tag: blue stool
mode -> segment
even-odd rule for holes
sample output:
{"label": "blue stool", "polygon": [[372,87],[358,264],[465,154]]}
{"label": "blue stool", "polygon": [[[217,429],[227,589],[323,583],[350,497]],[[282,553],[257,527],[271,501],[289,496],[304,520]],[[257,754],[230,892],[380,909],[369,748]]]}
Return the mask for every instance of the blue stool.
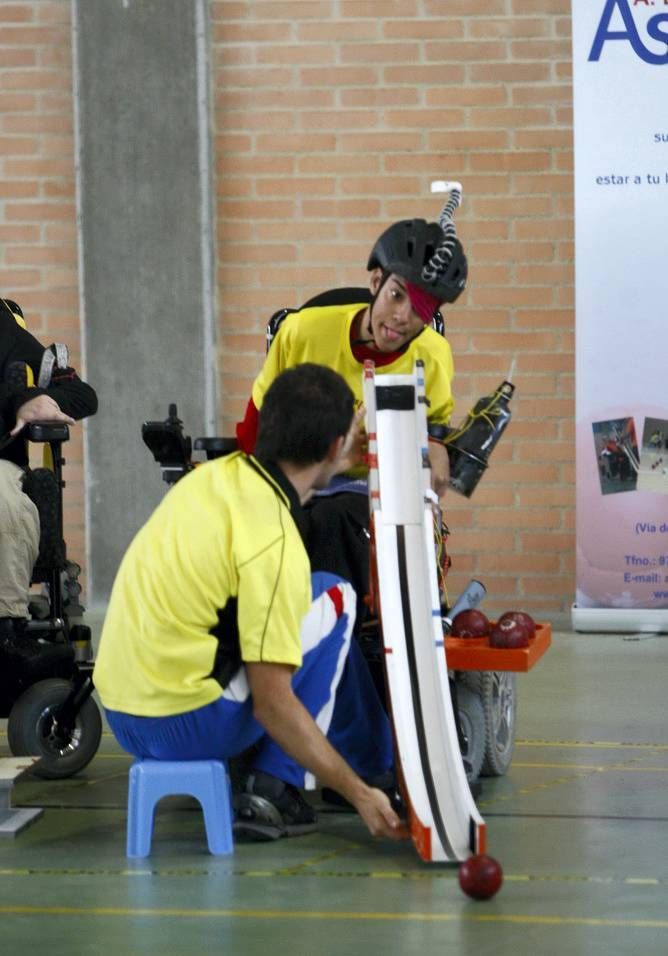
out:
{"label": "blue stool", "polygon": [[145,759],[138,760],[132,765],[129,775],[127,836],[127,856],[137,858],[146,857],[150,854],[156,804],[162,797],[170,795],[190,795],[197,799],[202,806],[209,850],[214,856],[233,853],[232,821],[233,817],[230,781],[225,762],[218,760],[168,761]]}

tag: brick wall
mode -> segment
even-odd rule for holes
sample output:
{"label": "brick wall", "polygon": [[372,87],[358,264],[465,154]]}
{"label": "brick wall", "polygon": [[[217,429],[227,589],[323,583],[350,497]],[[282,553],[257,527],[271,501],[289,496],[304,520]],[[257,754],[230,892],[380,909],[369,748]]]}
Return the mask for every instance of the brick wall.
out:
{"label": "brick wall", "polygon": [[514,420],[494,455],[493,464],[470,502],[451,494],[447,501],[454,564],[449,586],[455,594],[472,574],[488,584],[490,611],[519,607],[556,616],[567,612],[574,595],[572,135],[570,67],[570,4],[565,0],[313,0],[304,2],[214,0],[210,3],[218,243],[218,293],[221,418],[227,432],[243,411],[253,377],[262,362],[264,324],[271,311],[283,305],[297,305],[322,288],[367,282],[364,267],[369,248],[381,228],[398,218],[417,215],[435,219],[441,206],[428,192],[432,178],[462,180],[465,198],[456,223],[470,260],[469,289],[445,315],[456,364],[456,422],[473,402],[501,380],[515,360]]}
{"label": "brick wall", "polygon": [[[1,1],[0,6],[0,294],[16,300],[22,306],[29,328],[42,342],[62,341],[69,344],[72,364],[81,370],[81,343],[79,316],[70,14],[70,0]],[[82,425],[72,428],[72,439],[66,447],[67,470],[65,496],[66,537],[71,556],[81,562],[84,556],[84,519]]]}
{"label": "brick wall", "polygon": [[[262,362],[264,325],[269,313],[331,286],[364,283],[367,250],[382,227],[403,216],[436,217],[440,203],[428,194],[432,178],[462,180],[465,200],[456,221],[470,261],[470,288],[445,315],[456,362],[456,422],[475,399],[502,379],[515,359],[514,419],[472,501],[447,496],[454,568],[449,583],[454,594],[472,574],[488,584],[490,611],[519,606],[554,616],[567,612],[574,593],[572,141],[570,66],[570,3],[557,0],[210,0],[214,159],[217,218],[217,280],[222,431],[228,432],[242,413],[253,377]],[[70,16],[70,0],[0,1],[0,290],[22,302],[34,332],[45,341],[66,340],[80,363]],[[67,526],[72,554],[84,555],[81,428],[68,448]]]}

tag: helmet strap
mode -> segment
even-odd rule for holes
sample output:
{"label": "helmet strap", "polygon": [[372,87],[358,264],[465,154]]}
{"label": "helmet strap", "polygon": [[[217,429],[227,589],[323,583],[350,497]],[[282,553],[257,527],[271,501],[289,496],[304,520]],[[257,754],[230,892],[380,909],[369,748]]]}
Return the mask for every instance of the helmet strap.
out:
{"label": "helmet strap", "polygon": [[384,270],[382,273],[381,280],[377,290],[372,296],[366,311],[368,315],[369,331],[369,338],[362,337],[366,334],[364,328],[360,325],[360,337],[354,340],[352,344],[357,345],[367,345],[370,343],[375,343],[371,330],[371,318],[373,307],[384,285],[388,280],[391,273]]}
{"label": "helmet strap", "polygon": [[370,323],[373,308],[382,289],[390,277],[391,271],[383,270],[378,288],[372,296],[369,306],[369,328],[371,328]]}

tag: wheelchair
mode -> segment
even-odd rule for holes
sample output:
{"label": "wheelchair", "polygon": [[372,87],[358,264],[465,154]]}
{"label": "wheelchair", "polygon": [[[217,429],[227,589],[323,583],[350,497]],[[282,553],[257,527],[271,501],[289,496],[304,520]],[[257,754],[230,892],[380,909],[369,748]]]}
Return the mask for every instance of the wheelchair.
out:
{"label": "wheelchair", "polygon": [[[450,670],[449,674],[454,713],[461,750],[470,783],[474,783],[482,776],[492,777],[505,775],[510,766],[514,752],[517,709],[517,674],[507,671]],[[165,421],[145,421],[142,426],[142,438],[160,466],[163,480],[170,486],[196,467],[192,452],[199,452],[209,461],[238,450],[236,437],[200,437],[193,440],[184,433],[176,404],[170,404]],[[369,617],[357,627],[356,636],[382,701],[386,697],[382,647],[378,621]],[[370,301],[369,288],[344,288],[326,291],[309,300],[301,308]],[[299,309],[284,308],[271,315],[266,330],[267,352],[285,317]],[[444,549],[449,529],[443,524],[442,574],[446,575],[451,560]],[[433,327],[440,334],[445,333],[442,315],[438,312],[434,316]],[[444,617],[450,608],[444,587],[445,604],[442,609]]]}
{"label": "wheelchair", "polygon": [[28,441],[43,445],[49,467],[28,469],[23,490],[36,504],[40,518],[40,543],[38,559],[33,570],[27,630],[30,635],[50,644],[60,652],[49,655],[50,667],[21,675],[0,671],[0,717],[6,717],[9,748],[14,756],[34,755],[40,758],[31,769],[33,774],[44,779],[66,778],[82,770],[96,754],[101,739],[102,723],[100,712],[92,696],[93,659],[90,628],[81,622],[84,609],[79,602],[81,587],[78,581],[81,566],[68,559],[63,535],[62,470],[65,463],[61,447],[69,438],[69,428],[66,424],[33,423],[25,428]]}

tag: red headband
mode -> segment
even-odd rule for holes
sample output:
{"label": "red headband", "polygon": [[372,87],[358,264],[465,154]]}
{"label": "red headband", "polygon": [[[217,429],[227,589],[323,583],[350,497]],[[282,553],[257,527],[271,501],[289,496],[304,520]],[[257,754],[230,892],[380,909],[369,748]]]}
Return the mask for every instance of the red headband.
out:
{"label": "red headband", "polygon": [[426,292],[419,287],[405,280],[406,289],[410,299],[412,307],[424,324],[430,324],[434,314],[438,309],[440,305],[440,300],[436,297]]}

